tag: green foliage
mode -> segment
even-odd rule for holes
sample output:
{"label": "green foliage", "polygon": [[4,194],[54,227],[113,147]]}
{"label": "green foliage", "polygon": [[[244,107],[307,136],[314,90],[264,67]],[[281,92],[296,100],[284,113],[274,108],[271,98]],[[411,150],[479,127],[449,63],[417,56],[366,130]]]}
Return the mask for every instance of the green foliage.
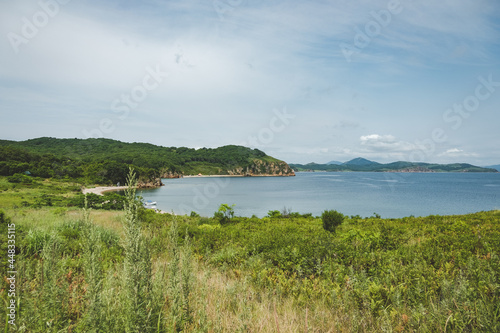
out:
{"label": "green foliage", "polygon": [[[130,331],[153,332],[193,332],[250,330],[243,326],[250,322],[246,310],[269,309],[264,295],[272,295],[274,301],[293,300],[287,305],[303,315],[309,311],[309,331],[385,332],[500,332],[500,212],[484,212],[460,216],[410,217],[399,219],[344,217],[344,224],[333,233],[324,230],[322,219],[296,213],[277,211],[262,219],[230,216],[231,223],[220,224],[218,217],[206,218],[155,213],[141,208],[132,190],[128,192],[124,236],[121,240],[117,232],[91,224],[87,215],[80,219],[56,208],[18,210],[9,218],[0,211],[0,230],[12,221],[16,221],[17,258],[19,301],[17,323],[25,332],[123,332]],[[199,285],[211,287],[205,280],[218,281],[229,299],[219,300],[220,292],[205,296]],[[204,308],[212,314],[223,311],[240,312],[241,326],[227,323],[227,318],[205,315]],[[55,226],[41,227],[40,215],[45,210]],[[323,322],[323,314],[339,312],[338,321]],[[17,222],[26,213],[26,233]],[[228,304],[240,298],[245,309]],[[214,276],[198,271],[198,282],[193,272],[200,267]],[[247,286],[251,292],[241,293],[241,286]],[[312,315],[318,308],[320,316],[312,320]],[[192,257],[198,258],[200,263],[193,266]],[[6,307],[1,307],[0,315],[4,316]],[[5,293],[0,293],[3,303]]]}
{"label": "green foliage", "polygon": [[227,204],[221,204],[217,212],[214,213],[214,218],[218,220],[220,224],[225,224],[229,223],[234,216],[234,204],[230,206]]}
{"label": "green foliage", "polygon": [[90,213],[87,207],[84,210],[84,220],[82,225],[83,241],[82,245],[83,249],[82,259],[87,285],[85,294],[87,310],[84,316],[82,325],[86,332],[103,332],[103,320],[104,306],[101,295],[102,295],[104,274],[101,260],[102,254],[102,246],[101,235],[96,227],[90,219]]}
{"label": "green foliage", "polygon": [[293,212],[289,209],[285,207],[282,211],[276,210],[268,211],[267,217],[272,218],[312,218],[312,214],[311,213],[301,214],[297,212]]}
{"label": "green foliage", "polygon": [[341,213],[334,210],[327,210],[322,213],[322,214],[321,218],[323,223],[323,226],[324,230],[331,232],[335,232],[336,228],[341,225],[345,218],[345,216]]}
{"label": "green foliage", "polygon": [[103,195],[99,195],[92,193],[83,194],[79,194],[74,197],[69,201],[68,205],[80,208],[85,208],[85,199],[87,202],[88,208],[94,209],[117,210],[123,210],[125,201],[125,196],[120,195],[114,192],[108,192]]}
{"label": "green foliage", "polygon": [[31,184],[33,182],[32,178],[24,174],[18,173],[14,174],[14,175],[7,177],[8,182],[13,183]]}
{"label": "green foliage", "polygon": [[169,245],[169,253],[170,257],[169,270],[168,298],[170,299],[169,307],[170,311],[169,316],[170,328],[172,331],[181,332],[192,320],[192,314],[190,296],[192,290],[193,278],[191,263],[191,250],[189,238],[186,232],[184,247],[181,248],[178,243],[178,224],[176,219],[174,218],[171,224],[168,235]]}
{"label": "green foliage", "polygon": [[126,192],[124,229],[125,235],[124,282],[125,302],[124,306],[125,320],[125,328],[126,332],[147,332],[151,325],[151,314],[150,309],[152,282],[152,273],[150,249],[142,233],[141,221],[138,218],[139,203],[136,199],[136,181],[135,174],[131,168],[127,180],[128,188]]}
{"label": "green foliage", "polygon": [[227,174],[232,170],[239,169],[255,173],[267,172],[268,163],[273,162],[283,172],[290,169],[287,164],[271,157],[257,149],[252,149],[240,146],[230,145],[214,149],[208,148],[194,149],[182,147],[164,147],[143,143],[128,143],[107,139],[69,139],[40,138],[20,142],[0,140],[0,175],[11,176],[17,173],[22,173],[29,170],[34,176],[45,178],[77,179],[88,184],[125,184],[129,167],[133,167],[136,172],[139,181],[150,181],[163,176],[173,176],[185,174]]}
{"label": "green foliage", "polygon": [[382,164],[374,162],[368,163],[346,163],[338,165],[336,164],[320,164],[312,163],[304,165],[302,164],[290,164],[290,167],[296,171],[328,171],[332,172],[345,171],[377,172],[398,171],[403,170],[407,171],[430,172],[497,172],[497,170],[490,168],[484,168],[464,163],[446,164],[414,163],[401,161],[386,164]]}
{"label": "green foliage", "polygon": [[[211,264],[228,272],[243,271],[256,286],[272,290],[283,297],[293,296],[299,306],[325,302],[333,308],[341,308],[352,317],[370,317],[376,323],[385,322],[395,330],[405,330],[440,331],[449,316],[447,331],[499,331],[500,263],[500,213],[490,212],[463,216],[391,219],[344,217],[346,223],[334,233],[326,232],[320,219],[265,218],[261,219],[234,218],[234,222],[218,228],[199,227],[194,231],[196,252]],[[382,331],[381,327],[371,331]]]}
{"label": "green foliage", "polygon": [[281,218],[282,216],[281,212],[278,210],[272,210],[274,211],[269,211],[267,215],[268,217],[273,218]]}

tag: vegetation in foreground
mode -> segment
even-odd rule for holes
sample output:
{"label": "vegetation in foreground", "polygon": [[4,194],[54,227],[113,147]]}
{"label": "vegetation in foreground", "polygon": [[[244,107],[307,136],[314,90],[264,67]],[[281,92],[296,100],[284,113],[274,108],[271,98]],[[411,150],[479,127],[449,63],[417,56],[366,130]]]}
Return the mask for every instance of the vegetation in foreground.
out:
{"label": "vegetation in foreground", "polygon": [[[139,208],[130,191],[124,211],[84,211],[74,208],[62,210],[58,207],[6,207],[0,218],[2,253],[7,253],[5,247],[6,224],[16,224],[16,263],[19,279],[16,285],[16,328],[3,321],[4,331],[35,332],[234,332],[242,331],[287,332],[500,332],[500,212],[484,212],[461,216],[432,216],[420,218],[391,219],[348,217],[330,211],[320,218],[288,212],[273,211],[263,219],[234,217],[234,207],[223,205],[213,218],[159,214]],[[2,256],[1,299],[7,303],[6,260]],[[2,306],[0,312],[5,319],[7,308]]]}

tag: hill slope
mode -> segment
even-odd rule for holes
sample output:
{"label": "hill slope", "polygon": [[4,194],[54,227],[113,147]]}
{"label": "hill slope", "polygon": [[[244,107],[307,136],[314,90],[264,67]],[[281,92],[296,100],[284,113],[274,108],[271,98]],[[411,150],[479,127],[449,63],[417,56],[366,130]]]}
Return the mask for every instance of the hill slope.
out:
{"label": "hill slope", "polygon": [[499,165],[495,165],[487,166],[484,168],[488,168],[497,169],[495,170],[500,171],[500,163]]}
{"label": "hill slope", "polygon": [[45,137],[18,142],[12,141],[0,140],[0,175],[10,175],[21,172],[30,171],[33,175],[42,177],[65,176],[76,178],[93,178],[98,181],[98,175],[104,174],[97,183],[108,183],[125,182],[124,175],[129,166],[134,166],[144,178],[173,178],[185,175],[207,174],[218,175],[263,176],[294,176],[293,170],[284,162],[269,156],[260,150],[231,145],[213,149],[209,148],[195,149],[183,147],[165,147],[144,143],[127,143],[109,139],[58,139]]}
{"label": "hill slope", "polygon": [[379,163],[360,158],[356,158],[340,165],[322,164],[310,163],[305,165],[299,164],[289,164],[296,171],[363,171],[368,172],[372,171],[377,172],[499,172],[493,168],[484,168],[465,163],[445,164],[416,163],[401,161],[384,164]]}
{"label": "hill slope", "polygon": [[343,165],[350,166],[369,167],[373,166],[380,165],[380,163],[372,161],[359,157],[354,159],[353,159],[344,163],[343,164]]}

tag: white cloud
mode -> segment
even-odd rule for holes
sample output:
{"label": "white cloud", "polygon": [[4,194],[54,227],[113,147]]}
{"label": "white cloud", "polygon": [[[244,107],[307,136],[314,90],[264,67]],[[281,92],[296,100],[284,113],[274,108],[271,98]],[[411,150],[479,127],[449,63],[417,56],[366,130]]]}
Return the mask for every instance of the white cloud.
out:
{"label": "white cloud", "polygon": [[365,147],[370,151],[381,151],[404,152],[409,151],[415,149],[415,145],[404,141],[397,140],[395,136],[391,135],[386,135],[372,134],[359,137],[361,145]]}
{"label": "white cloud", "polygon": [[[276,157],[297,160],[346,159],[361,156],[377,159],[402,159],[419,146],[412,143],[425,138],[432,128],[445,126],[441,115],[446,107],[463,98],[463,92],[475,88],[477,76],[497,72],[499,55],[497,51],[499,4],[487,0],[401,1],[403,9],[349,64],[340,50],[339,43],[353,43],[357,27],[361,29],[373,18],[369,12],[386,9],[390,0],[274,1],[224,1],[234,7],[221,20],[211,1],[192,0],[176,1],[106,2],[93,0],[71,1],[27,44],[20,45],[20,53],[16,55],[5,37],[9,31],[20,32],[23,17],[31,17],[39,9],[38,0],[0,2],[0,53],[0,133],[12,139],[26,139],[35,136],[34,127],[47,128],[43,135],[81,137],[82,129],[95,128],[104,117],[112,119],[117,130],[108,137],[129,141],[145,140],[158,144],[210,146],[241,142],[269,125],[270,110],[287,106],[298,117],[288,130],[276,134],[273,145],[265,148],[278,153]],[[492,143],[497,136],[493,124],[498,123],[498,101],[492,98],[467,120],[476,122],[468,134],[447,132],[454,145],[489,156],[496,148]],[[146,67],[158,65],[170,75],[122,122],[110,109],[111,102],[142,82]],[[429,158],[465,156],[466,152],[457,149],[433,154]]]}
{"label": "white cloud", "polygon": [[463,153],[463,150],[456,148],[451,148],[453,149],[449,149],[443,154],[452,154]]}
{"label": "white cloud", "polygon": [[479,154],[467,152],[461,149],[457,148],[451,148],[441,153],[437,156],[446,157],[477,157],[478,155]]}

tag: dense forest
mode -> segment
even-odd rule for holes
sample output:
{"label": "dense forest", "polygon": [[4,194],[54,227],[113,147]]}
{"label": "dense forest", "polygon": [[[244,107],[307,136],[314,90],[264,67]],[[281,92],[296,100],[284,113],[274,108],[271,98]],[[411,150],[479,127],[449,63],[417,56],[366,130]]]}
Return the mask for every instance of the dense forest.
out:
{"label": "dense forest", "polygon": [[213,149],[209,148],[196,149],[183,147],[165,147],[144,143],[127,143],[109,139],[59,139],[45,137],[18,142],[14,141],[0,140],[0,175],[11,176],[18,174],[18,179],[22,180],[21,174],[28,174],[36,177],[49,178],[64,178],[75,179],[85,183],[111,184],[124,183],[126,175],[130,166],[134,168],[142,181],[150,181],[156,178],[165,177],[176,177],[201,173],[225,175],[229,174],[256,175],[271,173],[277,175],[287,175],[294,174],[287,164],[269,156],[257,149],[252,149],[240,146],[231,145]]}

